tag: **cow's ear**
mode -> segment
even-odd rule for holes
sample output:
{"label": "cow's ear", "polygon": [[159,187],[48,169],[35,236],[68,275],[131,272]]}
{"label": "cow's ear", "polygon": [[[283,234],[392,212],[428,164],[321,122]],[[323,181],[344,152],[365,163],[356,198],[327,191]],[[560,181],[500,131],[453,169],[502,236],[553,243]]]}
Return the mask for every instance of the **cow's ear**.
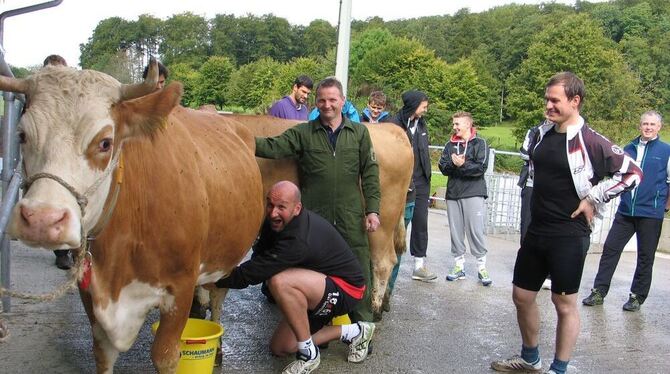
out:
{"label": "cow's ear", "polygon": [[166,87],[155,92],[133,100],[123,101],[114,104],[111,110],[113,118],[117,127],[117,134],[119,134],[121,140],[137,136],[146,136],[153,138],[157,131],[164,128],[168,116],[173,109],[179,104],[183,90],[181,83],[174,82]]}

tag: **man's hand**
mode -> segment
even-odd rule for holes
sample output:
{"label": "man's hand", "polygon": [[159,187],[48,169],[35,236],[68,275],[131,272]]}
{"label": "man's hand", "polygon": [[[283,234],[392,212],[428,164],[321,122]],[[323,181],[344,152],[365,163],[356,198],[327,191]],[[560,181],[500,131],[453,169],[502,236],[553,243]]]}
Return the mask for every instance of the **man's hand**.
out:
{"label": "man's hand", "polygon": [[577,209],[571,214],[571,218],[575,219],[578,215],[583,214],[586,219],[589,226],[593,225],[592,224],[593,218],[595,214],[595,207],[593,203],[586,198],[581,200],[579,205]]}
{"label": "man's hand", "polygon": [[380,223],[379,217],[377,213],[370,213],[366,215],[365,226],[366,224],[366,230],[369,232],[374,232],[379,227]]}
{"label": "man's hand", "polygon": [[452,161],[456,167],[460,167],[464,164],[465,160],[465,154],[457,155],[459,154],[454,154],[452,153],[451,155]]}

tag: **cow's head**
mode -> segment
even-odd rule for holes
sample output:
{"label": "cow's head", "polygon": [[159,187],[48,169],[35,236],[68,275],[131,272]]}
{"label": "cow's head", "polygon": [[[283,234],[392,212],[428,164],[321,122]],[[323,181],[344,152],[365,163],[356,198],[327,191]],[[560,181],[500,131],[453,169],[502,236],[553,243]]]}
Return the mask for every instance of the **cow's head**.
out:
{"label": "cow's head", "polygon": [[[157,68],[153,62],[147,79],[140,84],[124,85],[106,74],[90,70],[80,70],[64,67],[45,67],[26,79],[0,78],[0,90],[26,93],[26,109],[19,123],[19,131],[25,176],[31,184],[13,211],[8,233],[29,245],[52,249],[61,248],[75,248],[80,246],[82,224],[85,231],[90,230],[100,219],[110,188],[115,157],[124,141],[132,137],[151,136],[164,125],[167,117],[180,100],[182,89],[178,82],[156,92]],[[76,199],[75,194],[85,194],[88,201],[84,208]]]}

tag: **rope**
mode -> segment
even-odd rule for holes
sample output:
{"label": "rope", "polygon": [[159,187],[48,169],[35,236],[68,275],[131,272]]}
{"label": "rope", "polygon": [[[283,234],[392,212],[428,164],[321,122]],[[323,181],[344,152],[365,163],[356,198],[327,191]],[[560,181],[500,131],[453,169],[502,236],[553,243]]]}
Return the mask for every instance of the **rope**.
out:
{"label": "rope", "polygon": [[77,283],[82,279],[84,272],[83,260],[88,252],[88,243],[87,234],[84,229],[83,223],[83,219],[85,212],[85,208],[88,203],[88,195],[96,191],[102,182],[116,166],[118,164],[120,152],[119,150],[114,156],[110,163],[101,177],[87,189],[84,194],[80,194],[69,184],[59,177],[55,175],[47,173],[37,173],[26,179],[21,188],[27,189],[36,179],[45,178],[51,179],[59,183],[69,191],[76,199],[81,211],[82,222],[80,226],[80,247],[76,249],[71,249],[75,262],[75,266],[70,270],[68,279],[59,285],[56,289],[51,292],[37,295],[23,292],[15,291],[0,287],[0,296],[8,296],[36,302],[52,301],[63,296],[70,288],[77,288]]}
{"label": "rope", "polygon": [[28,300],[32,302],[39,302],[52,301],[63,296],[70,288],[76,288],[78,282],[83,276],[84,270],[83,261],[87,251],[87,242],[83,227],[82,225],[81,232],[82,237],[80,249],[71,251],[76,253],[75,262],[75,266],[70,270],[68,279],[59,285],[56,289],[51,292],[40,294],[33,294],[9,290],[3,287],[0,287],[0,296],[8,296]]}

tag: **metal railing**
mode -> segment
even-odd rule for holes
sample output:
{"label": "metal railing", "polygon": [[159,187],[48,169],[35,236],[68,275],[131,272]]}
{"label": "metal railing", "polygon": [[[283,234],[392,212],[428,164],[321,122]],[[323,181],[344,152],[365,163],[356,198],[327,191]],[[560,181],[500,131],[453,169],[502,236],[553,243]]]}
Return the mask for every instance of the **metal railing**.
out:
{"label": "metal railing", "polygon": [[[4,112],[2,118],[2,172],[0,177],[2,181],[2,201],[0,205],[0,235],[1,239],[0,246],[0,285],[6,289],[11,289],[10,266],[11,262],[9,238],[5,236],[5,230],[8,223],[11,211],[17,200],[22,179],[21,173],[15,171],[21,155],[18,145],[17,126],[25,101],[23,95],[16,95],[11,92],[3,92]],[[3,43],[4,37],[4,21],[10,17],[53,7],[61,4],[63,0],[56,0],[10,10],[0,13],[0,74],[9,77],[14,76],[5,60]],[[2,296],[2,312],[11,312],[11,300],[9,296]]]}

